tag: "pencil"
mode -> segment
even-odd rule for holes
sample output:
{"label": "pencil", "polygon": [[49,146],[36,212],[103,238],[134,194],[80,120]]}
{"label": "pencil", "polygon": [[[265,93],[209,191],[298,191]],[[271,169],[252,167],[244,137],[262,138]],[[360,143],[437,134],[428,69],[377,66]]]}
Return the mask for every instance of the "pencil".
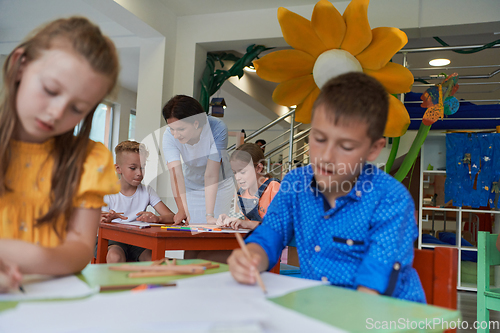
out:
{"label": "pencil", "polygon": [[[241,235],[237,232],[236,231],[235,235],[238,242],[243,252],[247,257],[250,261],[251,259],[251,255]],[[257,270],[255,276],[258,283],[261,288],[266,295],[267,293],[266,288],[262,280],[260,273]]]}
{"label": "pencil", "polygon": [[[127,290],[135,288],[141,285],[142,284],[132,284],[128,285],[119,285],[105,286],[101,286],[100,289],[101,293],[103,291],[124,290]],[[158,284],[152,284],[156,286],[163,287],[176,286],[176,283],[160,283]]]}

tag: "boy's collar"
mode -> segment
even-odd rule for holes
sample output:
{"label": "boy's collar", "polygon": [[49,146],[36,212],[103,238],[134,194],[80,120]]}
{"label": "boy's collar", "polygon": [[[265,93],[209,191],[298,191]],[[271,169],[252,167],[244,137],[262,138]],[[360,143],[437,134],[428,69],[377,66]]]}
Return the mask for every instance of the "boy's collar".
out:
{"label": "boy's collar", "polygon": [[[373,165],[366,162],[360,173],[357,177],[357,179],[353,187],[347,194],[341,197],[347,197],[357,201],[361,200],[361,199],[368,188],[370,193],[373,186],[366,187],[365,184],[366,182],[370,182],[375,171]],[[319,189],[315,178],[312,172],[310,183],[310,189],[315,196],[321,193]]]}

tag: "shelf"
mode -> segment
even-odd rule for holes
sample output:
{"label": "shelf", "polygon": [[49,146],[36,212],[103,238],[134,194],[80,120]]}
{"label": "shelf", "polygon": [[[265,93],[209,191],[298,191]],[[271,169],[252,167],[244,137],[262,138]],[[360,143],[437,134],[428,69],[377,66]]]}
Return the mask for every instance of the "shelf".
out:
{"label": "shelf", "polygon": [[433,248],[440,247],[453,248],[457,248],[457,246],[455,245],[448,245],[440,244],[426,243],[422,243],[421,246],[423,248]]}
{"label": "shelf", "polygon": [[422,206],[422,210],[435,211],[445,211],[455,212],[459,210],[458,208],[444,208],[432,206]]}
{"label": "shelf", "polygon": [[[477,214],[477,216],[486,216],[480,214],[500,214],[500,210],[493,209],[487,210],[481,210],[477,208],[448,206],[445,207],[442,201],[432,202],[437,206],[431,206],[431,202],[427,200],[424,206],[424,200],[437,193],[441,200],[445,195],[443,180],[447,175],[446,168],[446,138],[445,133],[438,133],[430,131],[427,138],[421,148],[420,170],[419,209],[419,248],[426,249],[432,249],[441,247],[446,248],[453,248],[457,249],[459,253],[456,260],[458,275],[457,290],[476,291],[478,287],[474,284],[462,282],[462,262],[458,261],[460,254],[472,254],[463,251],[477,253],[477,247],[465,246],[458,245],[425,243],[422,237],[423,229],[429,226],[432,221],[431,215],[434,215],[435,228],[439,228],[443,225],[452,226],[456,226],[454,232],[463,236],[462,225],[470,219],[473,214]],[[425,170],[429,164],[434,166],[434,170]],[[444,224],[442,215],[446,216],[446,224]],[[428,221],[425,220],[427,215]],[[462,222],[461,226],[458,221]]]}
{"label": "shelf", "polygon": [[490,210],[469,209],[461,209],[460,207],[454,208],[445,208],[430,206],[422,206],[422,211],[443,211],[456,212],[460,211],[462,212],[479,213],[483,213],[500,214],[500,210],[494,210],[490,209]]}
{"label": "shelf", "polygon": [[446,170],[423,170],[422,172],[425,174],[442,174],[446,175]]}
{"label": "shelf", "polygon": [[466,291],[473,291],[477,292],[477,285],[475,285],[470,283],[466,283],[460,286],[457,286],[457,290]]}
{"label": "shelf", "polygon": [[[456,248],[458,249],[459,248],[455,245],[434,244],[432,244],[434,243],[422,243],[421,246],[423,248],[435,248],[439,247]],[[477,252],[477,248],[475,247],[463,246],[459,249],[466,251]]]}

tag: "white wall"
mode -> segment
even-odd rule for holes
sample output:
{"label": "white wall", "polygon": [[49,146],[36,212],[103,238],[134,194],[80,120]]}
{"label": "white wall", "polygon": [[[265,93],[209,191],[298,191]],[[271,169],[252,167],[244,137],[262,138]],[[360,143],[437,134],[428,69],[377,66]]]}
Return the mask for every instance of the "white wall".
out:
{"label": "white wall", "polygon": [[[406,154],[409,150],[413,142],[413,141],[417,134],[417,130],[411,130],[406,133],[400,138],[400,142],[397,153],[396,158],[400,157]],[[387,139],[386,147],[384,147],[376,160],[372,162],[374,164],[380,167],[380,166],[385,165],[392,149],[392,145],[388,143],[389,139]]]}
{"label": "white wall", "polygon": [[113,124],[113,128],[112,143],[111,149],[113,150],[115,146],[119,143],[123,141],[128,140],[129,129],[130,111],[132,109],[136,109],[137,99],[137,93],[123,87],[119,87],[119,90],[116,99],[112,101],[114,105]]}
{"label": "white wall", "polygon": [[[139,44],[140,50],[139,71],[136,114],[136,139],[146,144],[150,152],[150,156],[147,162],[145,183],[152,186],[158,193],[162,199],[172,210],[177,211],[172,199],[168,174],[164,172],[164,164],[160,155],[161,147],[161,128],[166,123],[162,120],[161,113],[162,107],[173,94],[173,73],[175,66],[175,49],[177,34],[177,18],[167,7],[157,0],[116,0],[118,4],[134,15],[132,23],[127,22],[123,23],[127,28],[142,37]],[[152,29],[147,29],[140,23],[144,23]]]}
{"label": "white wall", "polygon": [[[267,124],[272,120],[270,118],[263,115],[250,105],[246,104],[225,89],[223,88],[227,86],[225,82],[220,92],[215,95],[224,98],[227,105],[224,117],[221,118],[228,127],[228,131],[241,131],[241,129],[245,129],[247,135]],[[255,138],[249,141],[253,143],[258,139],[263,139],[269,142],[282,133],[289,129],[289,123],[283,121],[281,124],[278,124]],[[275,143],[271,143],[266,149],[268,151],[277,145],[277,143],[281,143],[283,139],[279,139]],[[234,145],[236,141],[234,137],[229,137],[229,146]]]}
{"label": "white wall", "polygon": [[6,55],[1,55],[0,53],[0,85],[3,84],[3,70],[1,70],[3,67],[5,61],[7,57]]}

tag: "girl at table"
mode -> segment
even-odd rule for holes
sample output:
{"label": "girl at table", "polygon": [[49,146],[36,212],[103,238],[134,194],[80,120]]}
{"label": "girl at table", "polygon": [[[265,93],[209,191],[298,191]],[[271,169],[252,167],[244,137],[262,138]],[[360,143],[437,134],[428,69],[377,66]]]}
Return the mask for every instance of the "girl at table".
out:
{"label": "girl at table", "polygon": [[[120,187],[114,171],[112,155],[104,145],[91,141],[89,137],[94,111],[107,94],[111,92],[117,80],[119,65],[115,47],[108,37],[103,36],[99,28],[83,17],[54,20],[31,35],[11,52],[5,62],[3,69],[2,99],[0,103],[0,158],[2,167],[0,171],[0,258],[22,273],[35,273],[55,275],[64,275],[78,272],[91,261],[104,194],[118,193]],[[74,127],[81,122],[79,133],[74,135]]]}
{"label": "girl at table", "polygon": [[[216,224],[216,216],[229,212],[234,192],[234,184],[226,150],[228,141],[227,127],[221,120],[206,115],[200,103],[190,96],[178,95],[170,99],[163,109],[163,117],[169,125],[163,136],[163,152],[170,174],[171,184],[178,210],[174,218],[174,224],[179,224],[184,220],[187,224],[191,222],[197,224],[201,223]],[[181,156],[183,162],[181,166]]]}
{"label": "girl at table", "polygon": [[233,217],[229,217],[225,214],[221,214],[217,221],[218,225],[231,227],[235,229],[241,228],[254,229],[261,223],[269,205],[278,191],[280,186],[280,181],[264,173],[264,166],[265,160],[263,151],[257,144],[247,143],[238,147],[231,156],[230,163],[237,182],[239,187],[238,194],[238,201],[240,209],[244,216],[244,219]]}

